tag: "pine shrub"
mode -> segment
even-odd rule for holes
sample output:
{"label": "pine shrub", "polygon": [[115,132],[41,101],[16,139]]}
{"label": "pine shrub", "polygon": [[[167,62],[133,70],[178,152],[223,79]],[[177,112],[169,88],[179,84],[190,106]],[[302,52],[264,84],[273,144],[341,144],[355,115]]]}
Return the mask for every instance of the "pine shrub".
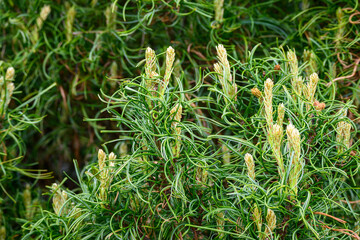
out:
{"label": "pine shrub", "polygon": [[146,48],[142,72],[138,77],[122,79],[116,92],[112,94],[103,93],[101,100],[107,104],[104,109],[111,117],[86,119],[93,122],[104,121],[116,123],[115,127],[102,132],[118,135],[99,149],[96,162],[87,166],[81,171],[75,162],[78,188],[71,190],[55,183],[50,190],[52,211],[41,211],[34,220],[23,225],[24,239],[178,239],[325,239],[359,239],[358,189],[359,143],[353,139],[358,132],[356,124],[347,116],[355,113],[354,105],[336,100],[336,90],[335,85],[328,87],[324,79],[327,72],[314,70],[311,64],[299,60],[295,50],[273,49],[269,57],[255,57],[256,48],[249,52],[245,61],[230,56],[223,45],[218,45],[212,52],[217,55],[213,68],[202,70],[195,80],[187,78],[176,64],[176,52],[170,46],[165,53],[157,55],[151,48]]}

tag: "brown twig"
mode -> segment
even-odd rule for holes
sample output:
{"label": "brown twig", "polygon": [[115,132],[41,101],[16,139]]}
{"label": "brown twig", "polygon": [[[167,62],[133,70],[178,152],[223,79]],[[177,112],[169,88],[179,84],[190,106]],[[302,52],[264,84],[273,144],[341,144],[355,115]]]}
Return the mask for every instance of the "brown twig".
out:
{"label": "brown twig", "polygon": [[314,214],[316,214],[326,216],[331,218],[335,220],[344,224],[347,223],[347,222],[343,220],[328,214],[320,212],[314,212]]}
{"label": "brown twig", "polygon": [[355,63],[352,74],[347,76],[339,77],[334,79],[325,85],[328,87],[331,86],[331,85],[333,82],[345,79],[350,78],[354,76],[355,76],[357,68],[358,64],[359,66],[360,58],[359,58],[355,60],[354,65]]}
{"label": "brown twig", "polygon": [[352,201],[341,200],[341,202],[346,203],[355,204],[360,203],[360,200]]}
{"label": "brown twig", "polygon": [[[351,236],[358,240],[360,240],[360,238],[358,234],[351,230],[347,229],[340,229],[332,228],[326,225],[324,222],[320,221],[318,221],[325,225],[322,226],[324,227],[331,230],[340,232],[349,236]],[[351,233],[348,233],[349,232]]]}
{"label": "brown twig", "polygon": [[360,15],[360,11],[359,13],[358,11],[350,15],[349,19],[349,23],[354,24],[360,24],[360,19],[355,21],[352,20],[353,17],[357,15]]}

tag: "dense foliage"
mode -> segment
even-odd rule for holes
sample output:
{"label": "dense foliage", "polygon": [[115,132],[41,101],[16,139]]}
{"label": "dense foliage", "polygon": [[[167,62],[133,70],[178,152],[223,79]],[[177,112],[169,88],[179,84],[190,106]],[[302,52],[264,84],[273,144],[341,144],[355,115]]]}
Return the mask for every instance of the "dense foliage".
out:
{"label": "dense foliage", "polygon": [[[129,238],[138,239],[203,238],[306,239],[324,237],[346,239],[356,238],[359,206],[359,88],[359,8],[357,0],[321,1],[294,0],[290,1],[187,1],[183,0],[167,1],[84,1],[6,0],[0,2],[1,90],[1,162],[0,195],[1,199],[0,238],[71,238],[76,235],[78,239]],[[300,140],[295,144],[289,137],[295,134]],[[96,159],[99,147],[106,151]],[[51,187],[49,192],[46,185],[59,184]]]}
{"label": "dense foliage", "polygon": [[353,230],[358,220],[358,207],[350,204],[358,197],[355,178],[359,168],[358,143],[353,142],[351,131],[356,125],[346,116],[348,111],[354,111],[353,106],[334,100],[334,89],[326,87],[324,82],[315,72],[309,76],[302,70],[312,71],[311,66],[305,63],[300,67],[294,52],[290,50],[286,55],[280,48],[267,58],[256,58],[252,56],[244,63],[237,61],[230,67],[225,48],[220,44],[217,48],[219,62],[215,64],[215,72],[210,72],[190,89],[185,89],[182,83],[186,81],[183,74],[171,76],[174,59],[174,51],[170,46],[166,53],[165,67],[157,64],[155,52],[148,47],[146,51],[145,70],[138,78],[124,80],[112,96],[104,95],[102,99],[107,99],[107,111],[112,115],[107,121],[117,121],[118,130],[111,130],[121,136],[116,140],[122,150],[119,156],[99,150],[97,163],[88,166],[84,172],[78,174],[79,188],[72,191],[53,186],[53,201],[54,213],[44,212],[37,222],[24,226],[30,236],[47,237],[71,236],[77,239],[91,238],[100,239],[206,239],[210,238],[315,239],[325,236],[342,238],[348,236],[359,237]]}

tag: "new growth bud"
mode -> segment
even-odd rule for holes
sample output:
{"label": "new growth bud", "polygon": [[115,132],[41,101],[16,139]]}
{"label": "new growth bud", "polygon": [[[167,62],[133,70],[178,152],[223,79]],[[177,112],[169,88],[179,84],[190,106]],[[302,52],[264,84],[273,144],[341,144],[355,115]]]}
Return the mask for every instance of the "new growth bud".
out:
{"label": "new growth bud", "polygon": [[310,75],[310,79],[308,83],[304,86],[304,96],[305,98],[310,104],[307,105],[307,110],[309,110],[311,105],[314,103],[314,98],[316,91],[317,86],[319,79],[317,74],[315,73],[314,73]]}
{"label": "new growth bud", "polygon": [[41,10],[40,14],[36,21],[36,23],[33,27],[33,29],[31,33],[31,40],[34,45],[38,40],[39,36],[39,32],[42,28],[44,23],[51,11],[51,7],[48,5],[44,5]]}
{"label": "new growth bud", "polygon": [[223,160],[223,164],[225,165],[230,164],[231,154],[230,156],[229,148],[224,144],[222,144]]}
{"label": "new growth bud", "polygon": [[221,23],[223,20],[224,7],[223,9],[224,0],[214,0],[215,20],[216,21],[219,23]]}
{"label": "new growth bud", "polygon": [[214,69],[218,76],[218,78],[224,94],[229,98],[231,99],[235,98],[236,100],[237,86],[235,82],[232,78],[230,66],[229,62],[227,58],[227,54],[226,50],[223,45],[219,44],[216,48],[219,62],[214,64]]}
{"label": "new growth bud", "polygon": [[166,66],[164,78],[162,83],[160,83],[160,97],[163,97],[164,94],[166,89],[168,86],[169,82],[173,69],[173,65],[175,58],[175,53],[174,49],[171,46],[167,48],[166,55]]}
{"label": "new growth bud", "polygon": [[300,134],[298,130],[291,124],[289,124],[286,130],[288,141],[289,150],[291,162],[291,168],[289,177],[289,181],[290,189],[295,193],[293,194],[297,195],[297,189],[298,179],[299,179],[302,168],[302,163],[300,160],[301,149],[300,142],[301,142],[300,138]]}
{"label": "new growth bud", "polygon": [[104,13],[104,14],[106,18],[106,25],[109,30],[116,30],[116,23],[117,9],[118,9],[117,5],[111,5],[107,7]]}
{"label": "new growth bud", "polygon": [[285,114],[285,108],[283,103],[281,103],[278,107],[277,114],[278,112],[277,123],[281,128],[282,128],[284,116]]}
{"label": "new growth bud", "polygon": [[72,40],[73,34],[73,25],[75,18],[76,13],[75,6],[73,6],[69,8],[66,15],[65,26],[65,30],[67,42],[70,42]]}
{"label": "new growth bud", "polygon": [[30,185],[28,184],[27,183],[26,188],[23,193],[23,197],[25,209],[26,210],[25,215],[26,219],[31,220],[32,215],[31,217],[32,208],[31,210],[32,202],[31,193],[30,189]]}
{"label": "new growth bud", "polygon": [[98,164],[100,185],[99,192],[99,199],[103,201],[104,202],[106,202],[108,197],[108,190],[110,185],[111,179],[111,174],[113,173],[115,164],[114,160],[116,159],[116,155],[114,153],[110,153],[108,156],[108,161],[106,161],[106,156],[105,152],[101,149],[99,149],[98,154]]}
{"label": "new growth bud", "polygon": [[261,209],[259,209],[257,205],[256,203],[253,209],[253,219],[255,223],[256,227],[257,225],[257,230],[259,238],[260,238],[262,230],[262,222]]}
{"label": "new growth bud", "polygon": [[12,80],[14,79],[15,71],[13,67],[9,67],[6,72],[5,76],[5,80]]}
{"label": "new growth bud", "polygon": [[303,87],[303,80],[301,76],[299,76],[299,72],[298,65],[297,57],[295,51],[291,50],[290,49],[287,53],[287,57],[288,63],[292,77],[292,78],[291,82],[294,93],[295,93],[294,98],[295,99],[296,99],[296,95],[301,96],[302,91]]}
{"label": "new growth bud", "polygon": [[273,81],[269,78],[268,78],[265,83],[264,97],[265,115],[266,120],[269,132],[270,131],[271,131],[273,123],[273,108],[272,104],[273,94],[272,92],[273,88]]}
{"label": "new growth bud", "polygon": [[265,231],[266,236],[270,239],[273,234],[276,227],[276,216],[273,210],[269,209],[268,209],[266,218],[267,226],[266,230]]}
{"label": "new growth bud", "polygon": [[156,56],[155,51],[148,47],[146,50],[145,55],[146,63],[145,68],[146,78],[153,78],[156,73]]}
{"label": "new growth bud", "polygon": [[[219,212],[215,215],[217,215],[217,220],[216,218],[217,225],[217,229],[221,230],[222,231],[224,230],[225,221],[224,217],[224,213],[223,212]],[[222,232],[219,232],[218,237],[220,239],[222,239],[224,237],[224,233]]]}
{"label": "new growth bud", "polygon": [[176,104],[170,112],[170,115],[173,115],[173,121],[171,125],[173,130],[173,132],[176,136],[175,139],[175,143],[173,147],[173,153],[175,157],[178,157],[180,153],[181,143],[181,128],[178,126],[182,116],[182,107],[180,104]]}
{"label": "new growth bud", "polygon": [[336,128],[337,134],[336,140],[339,145],[338,148],[339,153],[341,153],[345,151],[350,148],[350,142],[351,128],[351,124],[347,122],[343,121],[342,121],[337,124],[337,130]]}
{"label": "new growth bud", "polygon": [[255,181],[255,166],[253,158],[251,154],[247,153],[245,155],[245,162],[247,166],[248,174],[249,178],[254,181]]}
{"label": "new growth bud", "polygon": [[64,216],[68,213],[68,209],[65,204],[68,198],[67,193],[63,190],[59,189],[59,187],[55,182],[52,186],[52,191],[54,192],[53,199],[53,208],[55,213],[59,216]]}
{"label": "new growth bud", "polygon": [[0,113],[2,118],[4,117],[7,109],[12,97],[13,93],[15,89],[15,86],[13,82],[10,82],[14,79],[15,73],[15,71],[13,67],[9,67],[6,72],[5,77],[5,81],[3,76],[0,77],[0,102],[3,104],[0,104]]}

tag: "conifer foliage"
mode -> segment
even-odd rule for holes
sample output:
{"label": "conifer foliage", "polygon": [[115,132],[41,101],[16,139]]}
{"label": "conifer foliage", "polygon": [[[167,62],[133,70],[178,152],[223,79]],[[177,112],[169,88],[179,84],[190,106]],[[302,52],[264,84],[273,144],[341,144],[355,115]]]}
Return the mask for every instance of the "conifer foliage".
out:
{"label": "conifer foliage", "polygon": [[[352,204],[358,193],[354,180],[359,164],[357,143],[353,141],[355,124],[347,117],[347,112],[354,111],[353,106],[334,100],[334,92],[325,85],[322,72],[308,74],[299,67],[295,50],[275,49],[272,57],[258,58],[251,56],[248,62],[234,61],[230,63],[224,46],[219,45],[217,49],[219,63],[215,64],[215,68],[204,70],[204,75],[190,88],[183,88],[184,74],[176,75],[172,70],[176,51],[170,46],[163,57],[157,56],[154,50],[148,48],[145,53],[144,70],[139,77],[122,81],[118,90],[112,95],[104,94],[102,98],[108,103],[105,109],[112,115],[110,119],[92,119],[98,121],[115,121],[118,129],[113,129],[119,136],[116,140],[122,147],[119,156],[99,150],[97,162],[88,166],[82,171],[78,170],[78,189],[73,191],[57,186],[52,187],[54,212],[43,212],[38,221],[26,224],[24,228],[27,237],[72,236],[76,239],[92,238],[107,239],[320,239],[324,236],[342,239],[348,237],[360,239],[354,228],[358,223],[356,209]],[[324,107],[319,108],[317,102],[323,103]],[[279,65],[280,69],[274,70],[274,65]]]}

